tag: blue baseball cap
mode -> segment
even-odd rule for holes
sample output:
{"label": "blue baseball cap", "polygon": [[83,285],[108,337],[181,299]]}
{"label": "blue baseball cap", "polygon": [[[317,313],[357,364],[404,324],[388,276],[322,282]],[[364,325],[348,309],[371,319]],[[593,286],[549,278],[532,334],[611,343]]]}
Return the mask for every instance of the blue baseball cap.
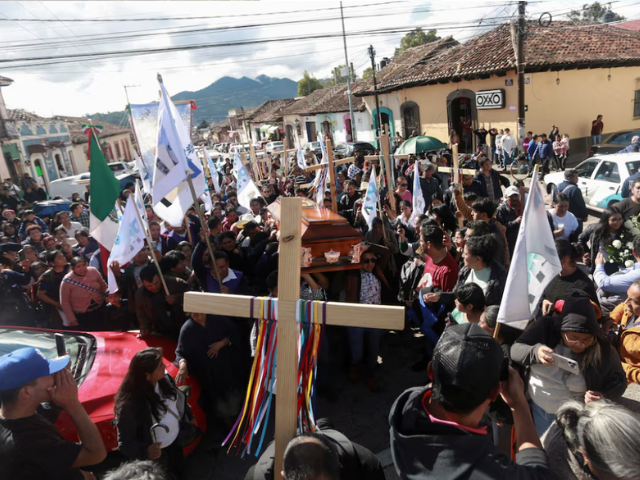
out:
{"label": "blue baseball cap", "polygon": [[65,368],[69,364],[70,358],[68,355],[50,360],[45,357],[38,349],[31,347],[19,349],[0,357],[0,391],[7,391],[20,387],[33,380],[53,374]]}

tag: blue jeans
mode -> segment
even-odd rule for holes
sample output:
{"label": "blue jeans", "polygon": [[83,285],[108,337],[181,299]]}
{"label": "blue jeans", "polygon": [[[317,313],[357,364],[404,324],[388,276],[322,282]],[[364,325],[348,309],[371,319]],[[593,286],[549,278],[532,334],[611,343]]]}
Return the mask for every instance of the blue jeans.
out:
{"label": "blue jeans", "polygon": [[556,419],[556,415],[548,413],[534,402],[532,400],[531,405],[532,415],[535,426],[537,432],[539,437],[542,437],[543,435],[548,429],[555,420]]}
{"label": "blue jeans", "polygon": [[497,148],[495,147],[490,147],[491,153],[491,159],[492,163],[495,163],[496,161],[496,152]]}
{"label": "blue jeans", "polygon": [[[356,327],[348,327],[347,331],[351,357],[351,365],[354,366],[360,362],[364,356],[366,361],[367,369],[367,376],[371,378],[375,376],[375,371],[380,350],[380,342],[382,335],[382,330]],[[366,346],[366,357],[365,354],[365,344]]]}
{"label": "blue jeans", "polygon": [[601,143],[601,135],[592,135],[592,145],[597,145],[597,144]]}

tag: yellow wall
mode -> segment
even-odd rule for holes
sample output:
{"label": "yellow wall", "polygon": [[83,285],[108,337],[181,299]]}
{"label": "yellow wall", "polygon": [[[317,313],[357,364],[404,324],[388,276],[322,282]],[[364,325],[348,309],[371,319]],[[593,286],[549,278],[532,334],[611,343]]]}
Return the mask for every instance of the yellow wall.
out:
{"label": "yellow wall", "polygon": [[422,127],[422,132],[448,143],[449,135],[447,101],[448,95],[458,89],[467,89],[476,92],[482,90],[505,89],[505,109],[478,110],[478,126],[483,125],[488,130],[494,127],[498,129],[510,128],[514,135],[517,131],[517,112],[509,110],[509,105],[517,106],[517,86],[505,87],[505,79],[512,78],[515,86],[515,74],[511,72],[505,77],[498,77],[494,76],[488,79],[455,83],[440,84],[417,87],[399,91],[402,101],[415,101],[420,108],[420,119]]}
{"label": "yellow wall", "polygon": [[[640,88],[640,84],[636,84],[636,79],[640,79],[640,67],[627,67],[625,68],[573,70],[555,72],[544,72],[531,74],[531,85],[526,85],[525,97],[528,108],[526,115],[526,129],[539,133],[550,131],[553,124],[557,125],[562,133],[568,133],[571,138],[590,137],[591,123],[599,113],[603,115],[604,134],[632,128],[640,128],[640,119],[633,119],[633,107],[634,91]],[[560,85],[556,83],[556,78],[560,78]],[[610,72],[611,80],[606,79]]]}
{"label": "yellow wall", "polygon": [[[640,87],[640,67],[573,70],[559,72],[560,84],[556,84],[557,72],[546,72],[527,74],[531,79],[530,84],[525,86],[525,103],[528,107],[526,114],[526,130],[536,133],[549,133],[553,124],[557,125],[562,133],[568,133],[571,138],[589,137],[591,122],[599,113],[604,116],[605,134],[625,129],[640,128],[640,119],[633,119],[633,107],[634,91]],[[505,109],[478,110],[478,125],[483,125],[487,130],[494,127],[498,129],[509,128],[517,138],[517,81],[515,72],[509,72],[506,77],[493,76],[489,79],[423,86],[398,91],[398,104],[408,101],[415,101],[420,109],[420,120],[423,133],[445,141],[449,139],[447,105],[447,96],[458,89],[467,89],[476,92],[482,90],[505,89]],[[398,124],[401,118],[400,113],[394,110],[394,118]],[[505,79],[513,79],[514,86],[505,86]],[[373,101],[373,96],[364,99]],[[611,72],[611,80],[606,79]]]}

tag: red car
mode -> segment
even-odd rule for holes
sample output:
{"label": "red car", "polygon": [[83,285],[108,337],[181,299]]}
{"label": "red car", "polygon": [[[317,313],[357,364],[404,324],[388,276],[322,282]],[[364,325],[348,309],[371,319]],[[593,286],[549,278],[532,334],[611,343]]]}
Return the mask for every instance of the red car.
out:
{"label": "red car", "polygon": [[[8,327],[0,327],[0,356],[25,347],[36,347],[49,359],[57,356],[55,333],[60,333],[64,336],[65,346],[71,357],[71,369],[79,389],[79,399],[92,420],[98,427],[108,452],[118,450],[117,431],[114,422],[114,398],[128,370],[131,359],[139,351],[149,347],[160,347],[163,351],[164,362],[167,372],[174,378],[178,370],[172,363],[175,359],[176,341],[155,335],[140,340],[134,332],[94,332],[90,333],[76,332],[57,332],[52,330]],[[200,393],[200,388],[195,379],[191,378],[185,383],[192,388],[188,402],[200,427],[204,430],[206,423],[204,414],[197,404]],[[66,412],[62,411],[55,424],[62,434],[67,440],[77,442],[78,436],[74,426]],[[196,445],[194,444],[184,452],[187,453]]]}

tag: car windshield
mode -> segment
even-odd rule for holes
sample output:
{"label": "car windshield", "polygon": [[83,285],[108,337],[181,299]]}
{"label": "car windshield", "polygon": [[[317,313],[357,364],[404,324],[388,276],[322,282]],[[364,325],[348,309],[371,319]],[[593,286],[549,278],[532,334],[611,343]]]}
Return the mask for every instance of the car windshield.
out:
{"label": "car windshield", "polygon": [[126,170],[124,164],[120,163],[116,163],[114,164],[108,164],[110,169],[114,172],[118,172]]}
{"label": "car windshield", "polygon": [[607,141],[607,143],[614,144],[626,145],[630,145],[631,141],[634,136],[640,136],[640,131],[630,131],[632,132],[627,132],[615,134],[610,137]]}
{"label": "car windshield", "polygon": [[[55,336],[55,332],[24,329],[0,329],[0,357],[21,348],[32,347],[39,349],[46,358],[53,358],[58,357]],[[70,356],[71,370],[79,387],[90,369],[95,355],[95,339],[91,335],[72,333],[61,333],[64,337],[66,350]]]}

